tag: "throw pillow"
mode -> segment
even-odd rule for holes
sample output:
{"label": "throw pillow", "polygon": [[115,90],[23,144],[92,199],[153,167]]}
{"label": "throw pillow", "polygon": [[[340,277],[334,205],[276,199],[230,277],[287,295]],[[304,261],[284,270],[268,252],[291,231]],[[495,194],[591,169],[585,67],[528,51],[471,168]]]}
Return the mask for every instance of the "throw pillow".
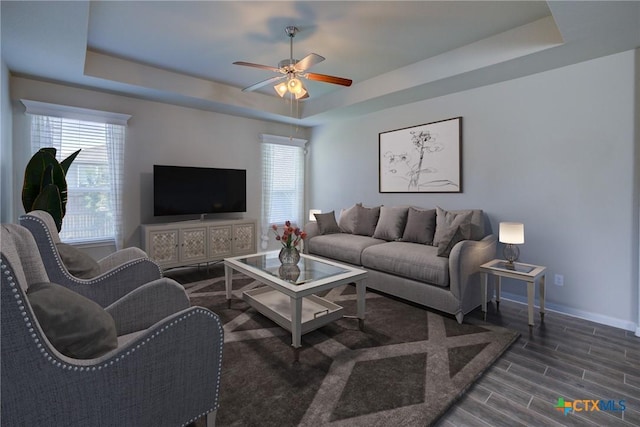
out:
{"label": "throw pillow", "polygon": [[53,346],[59,351],[67,356],[78,359],[89,359],[98,357],[116,348],[118,344],[114,319],[100,305],[69,289],[53,283],[37,283],[29,286],[27,290],[27,297],[42,329]]}
{"label": "throw pillow", "polygon": [[456,244],[461,241],[469,239],[465,235],[465,231],[463,230],[463,226],[458,226],[450,229],[438,246],[437,255],[443,257],[449,257],[451,251]]}
{"label": "throw pillow", "polygon": [[441,232],[436,243],[438,247],[437,256],[448,257],[455,244],[461,241],[470,239],[471,233],[471,219],[473,212],[469,211],[456,213],[447,212],[437,207],[437,216],[439,215],[444,219],[437,221],[437,225],[436,234],[438,234],[438,226]]}
{"label": "throw pillow", "polygon": [[394,241],[399,240],[402,238],[407,219],[408,209],[407,207],[390,207],[382,206],[380,209],[380,216],[374,232],[373,237],[389,241]]}
{"label": "throw pillow", "polygon": [[457,211],[455,212],[447,211],[439,207],[436,207],[436,226],[433,243],[434,246],[438,246],[443,237],[458,216],[463,215],[463,217],[457,221],[460,221],[468,216],[470,221],[473,211],[469,210],[465,211]]}
{"label": "throw pillow", "polygon": [[314,214],[317,222],[319,232],[321,235],[337,233],[340,233],[340,229],[335,219],[335,211],[330,211],[330,212],[318,214]]}
{"label": "throw pillow", "polygon": [[408,211],[407,221],[402,239],[404,241],[422,244],[432,245],[433,243],[436,224],[436,209],[430,209],[427,210],[410,207]]}
{"label": "throw pillow", "polygon": [[349,208],[340,210],[342,211],[338,220],[338,224],[340,229],[343,233],[347,233],[354,234],[357,217],[357,213],[356,206],[362,206],[362,203],[358,203],[353,206]]}
{"label": "throw pillow", "polygon": [[354,234],[360,235],[371,236],[374,234],[377,223],[379,218],[380,212],[380,206],[371,208],[367,208],[362,206],[356,206],[357,217],[356,225],[354,230]]}
{"label": "throw pillow", "polygon": [[99,275],[101,271],[98,263],[93,258],[74,247],[70,245],[62,243],[57,243],[56,247],[64,265],[71,275],[83,279],[90,279]]}

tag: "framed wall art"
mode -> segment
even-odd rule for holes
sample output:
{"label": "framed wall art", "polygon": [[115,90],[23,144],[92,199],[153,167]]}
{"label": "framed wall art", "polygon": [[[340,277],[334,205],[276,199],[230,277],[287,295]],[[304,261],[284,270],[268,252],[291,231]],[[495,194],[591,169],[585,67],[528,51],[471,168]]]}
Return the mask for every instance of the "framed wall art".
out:
{"label": "framed wall art", "polygon": [[462,117],[458,117],[440,121],[379,133],[379,193],[409,193],[418,192],[423,193],[444,192],[457,193],[462,192],[461,171],[461,157]]}

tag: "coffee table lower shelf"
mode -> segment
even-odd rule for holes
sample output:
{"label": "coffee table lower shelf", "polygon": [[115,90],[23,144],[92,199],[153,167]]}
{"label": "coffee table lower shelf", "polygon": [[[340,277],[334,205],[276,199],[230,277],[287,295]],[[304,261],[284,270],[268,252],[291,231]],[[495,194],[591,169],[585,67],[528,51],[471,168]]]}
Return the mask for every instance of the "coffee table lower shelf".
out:
{"label": "coffee table lower shelf", "polygon": [[[243,292],[243,298],[248,304],[259,312],[290,332],[292,331],[291,307],[291,298],[288,296],[270,287],[266,286]],[[302,302],[301,321],[300,330],[302,335],[339,319],[343,316],[344,308],[334,303],[316,295],[310,295],[303,298]]]}

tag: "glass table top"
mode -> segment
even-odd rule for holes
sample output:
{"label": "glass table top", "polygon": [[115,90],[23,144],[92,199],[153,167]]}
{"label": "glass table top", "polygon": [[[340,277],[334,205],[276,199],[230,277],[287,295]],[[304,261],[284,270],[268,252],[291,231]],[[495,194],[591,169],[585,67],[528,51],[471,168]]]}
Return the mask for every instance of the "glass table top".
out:
{"label": "glass table top", "polygon": [[517,262],[510,265],[505,261],[498,261],[491,265],[490,264],[490,268],[496,268],[511,271],[522,273],[529,273],[533,271],[534,267],[532,266],[519,264]]}
{"label": "glass table top", "polygon": [[267,274],[294,284],[302,284],[349,272],[349,270],[302,256],[297,265],[282,265],[278,258],[278,251],[274,252],[250,256],[237,260],[239,262],[258,269]]}

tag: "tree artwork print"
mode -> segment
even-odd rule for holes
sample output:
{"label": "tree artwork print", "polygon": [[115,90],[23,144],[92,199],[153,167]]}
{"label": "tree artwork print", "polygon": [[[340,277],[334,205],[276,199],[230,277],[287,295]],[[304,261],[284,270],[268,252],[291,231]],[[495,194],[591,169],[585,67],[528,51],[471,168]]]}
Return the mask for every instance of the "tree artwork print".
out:
{"label": "tree artwork print", "polygon": [[461,129],[462,117],[450,119],[386,132],[379,133],[379,192],[461,192]]}

